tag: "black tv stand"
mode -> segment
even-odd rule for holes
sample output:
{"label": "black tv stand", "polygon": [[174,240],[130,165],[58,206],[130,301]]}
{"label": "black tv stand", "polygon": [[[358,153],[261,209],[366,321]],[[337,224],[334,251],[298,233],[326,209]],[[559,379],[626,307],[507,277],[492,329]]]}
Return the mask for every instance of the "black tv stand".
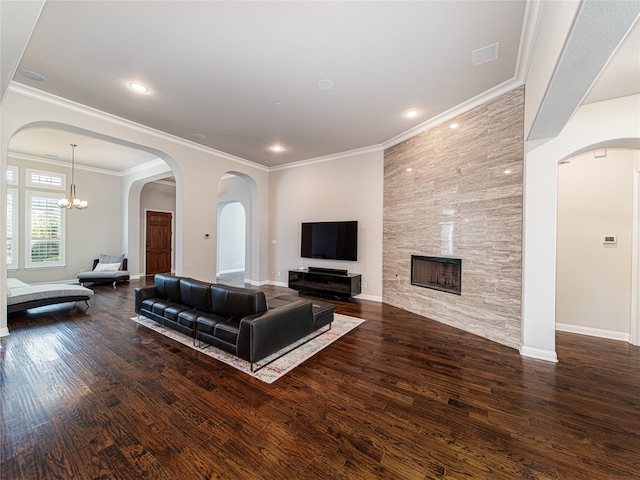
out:
{"label": "black tv stand", "polygon": [[308,267],[307,271],[310,273],[324,273],[338,275],[348,275],[348,270],[344,269],[334,269],[318,267]]}
{"label": "black tv stand", "polygon": [[331,269],[326,269],[315,267],[309,267],[308,269],[294,270],[289,270],[289,280],[288,284],[289,288],[305,293],[321,296],[329,296],[339,298],[349,298],[361,293],[361,274],[350,274],[347,270]]}

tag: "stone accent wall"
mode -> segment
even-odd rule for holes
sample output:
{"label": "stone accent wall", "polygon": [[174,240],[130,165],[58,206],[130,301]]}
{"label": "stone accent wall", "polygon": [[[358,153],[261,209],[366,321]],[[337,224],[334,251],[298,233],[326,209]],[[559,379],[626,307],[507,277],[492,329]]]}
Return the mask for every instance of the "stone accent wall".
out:
{"label": "stone accent wall", "polygon": [[[387,303],[515,348],[521,345],[521,302],[524,133],[524,87],[520,87],[449,122],[435,127],[384,151],[383,268],[383,301]],[[410,281],[411,254],[462,259],[462,292],[460,296],[412,285]],[[459,123],[459,129],[450,128],[451,123]]]}

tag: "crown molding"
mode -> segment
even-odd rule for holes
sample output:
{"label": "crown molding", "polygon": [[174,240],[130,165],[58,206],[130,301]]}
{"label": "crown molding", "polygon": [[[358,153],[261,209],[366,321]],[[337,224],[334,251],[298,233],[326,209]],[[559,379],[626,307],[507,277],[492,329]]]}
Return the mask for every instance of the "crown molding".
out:
{"label": "crown molding", "polygon": [[519,80],[524,85],[527,78],[532,57],[536,38],[537,38],[544,5],[541,0],[531,0],[526,3],[525,11],[516,65],[516,70],[515,77]]}
{"label": "crown molding", "polygon": [[148,135],[168,141],[181,146],[221,157],[226,160],[256,169],[268,172],[268,168],[233,155],[208,147],[190,141],[153,128],[114,115],[70,100],[14,81],[8,86],[8,91],[23,96],[51,105],[88,116],[120,126]]}
{"label": "crown molding", "polygon": [[435,116],[411,129],[404,132],[383,143],[383,148],[386,149],[426,131],[436,126],[451,120],[458,116],[499,97],[525,84],[531,60],[533,49],[539,26],[543,5],[540,0],[535,0],[526,3],[525,12],[523,18],[523,25],[514,76],[510,79],[440,114]]}
{"label": "crown molding", "polygon": [[[149,169],[161,166],[167,166],[167,163],[163,160],[159,158],[153,160],[124,171],[120,172],[85,165],[75,164],[75,169],[101,174],[123,177],[135,173],[143,172]],[[57,160],[46,157],[25,154],[13,152],[8,152],[8,158],[20,161],[30,161],[67,168],[70,168],[70,162]]]}
{"label": "crown molding", "polygon": [[[67,161],[62,161],[49,158],[26,154],[12,152],[10,151],[7,158],[22,161],[29,161],[58,166],[71,169],[71,162]],[[88,171],[90,172],[115,176],[123,176],[120,172],[94,167],[76,164],[74,169],[79,170]]]}
{"label": "crown molding", "polygon": [[474,97],[467,101],[440,114],[435,116],[423,123],[394,137],[383,144],[383,148],[387,149],[406,140],[426,131],[436,126],[451,120],[473,109],[497,98],[521,86],[522,82],[518,79],[514,77],[509,80],[497,86]]}
{"label": "crown molding", "polygon": [[379,144],[371,146],[324,156],[303,160],[278,166],[271,167],[268,172],[272,172],[282,170],[307,166],[315,164],[338,160],[359,155],[383,151],[383,146]]}

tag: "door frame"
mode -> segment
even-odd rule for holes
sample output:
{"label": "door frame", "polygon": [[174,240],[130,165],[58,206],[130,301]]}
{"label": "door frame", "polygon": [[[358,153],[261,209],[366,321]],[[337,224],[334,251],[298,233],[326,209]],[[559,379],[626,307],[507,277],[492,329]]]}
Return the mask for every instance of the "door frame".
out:
{"label": "door frame", "polygon": [[640,248],[640,168],[633,171],[633,208],[632,231],[632,265],[631,288],[631,307],[630,330],[630,343],[640,347]]}
{"label": "door frame", "polygon": [[147,241],[146,243],[147,233],[147,212],[152,211],[150,212],[171,213],[171,253],[170,257],[171,267],[171,272],[175,271],[175,212],[171,210],[167,210],[152,208],[144,208],[142,222],[143,225],[142,246],[143,253],[142,258],[142,269],[143,275],[146,275],[146,249]]}

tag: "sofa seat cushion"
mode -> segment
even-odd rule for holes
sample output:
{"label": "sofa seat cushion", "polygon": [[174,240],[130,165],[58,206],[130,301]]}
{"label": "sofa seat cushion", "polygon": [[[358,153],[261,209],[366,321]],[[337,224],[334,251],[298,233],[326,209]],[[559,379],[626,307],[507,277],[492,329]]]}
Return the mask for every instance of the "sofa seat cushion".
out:
{"label": "sofa seat cushion", "polygon": [[210,314],[210,312],[206,312],[196,309],[190,309],[182,311],[178,315],[177,322],[182,325],[191,328],[195,329],[197,320],[201,316]]}
{"label": "sofa seat cushion", "polygon": [[154,303],[153,303],[151,311],[156,314],[162,316],[166,316],[164,312],[168,309],[172,313],[174,318],[169,319],[173,320],[177,319],[177,315],[182,311],[190,308],[179,303],[168,300],[160,299]]}
{"label": "sofa seat cushion", "polygon": [[141,304],[142,309],[151,312],[153,311],[152,306],[153,308],[153,304],[161,300],[160,298],[155,297],[153,298],[149,298],[142,301]]}
{"label": "sofa seat cushion", "polygon": [[199,316],[196,320],[197,330],[212,336],[215,336],[215,327],[220,323],[225,323],[228,319],[222,316],[211,313],[203,315]]}
{"label": "sofa seat cushion", "polygon": [[229,320],[228,321],[216,324],[214,332],[214,336],[232,344],[236,344],[239,328],[239,321]]}
{"label": "sofa seat cushion", "polygon": [[189,306],[182,304],[174,304],[167,306],[164,310],[164,317],[169,320],[179,323],[178,321],[178,317],[180,313],[186,310],[190,310]]}
{"label": "sofa seat cushion", "polygon": [[[320,301],[316,299],[308,300],[312,303],[313,319],[313,323],[314,331],[321,327],[332,323],[335,310],[335,306],[328,302]],[[296,295],[281,295],[268,300],[269,308],[277,308],[289,303],[305,299]]]}

